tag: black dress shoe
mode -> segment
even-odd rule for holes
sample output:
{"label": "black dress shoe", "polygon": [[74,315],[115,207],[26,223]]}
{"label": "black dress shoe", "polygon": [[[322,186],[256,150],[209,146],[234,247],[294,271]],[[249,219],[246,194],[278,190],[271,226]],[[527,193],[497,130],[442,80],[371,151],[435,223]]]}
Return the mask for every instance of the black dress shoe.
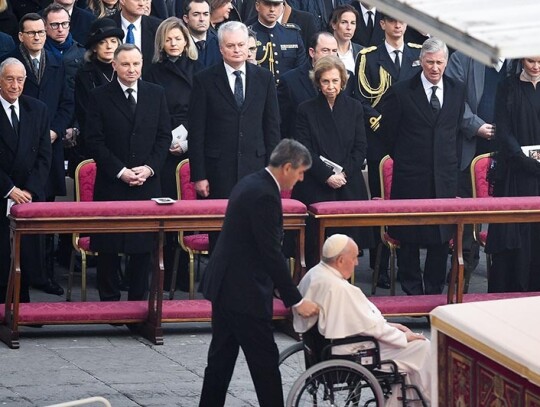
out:
{"label": "black dress shoe", "polygon": [[56,295],[61,296],[64,294],[64,290],[57,282],[53,281],[49,281],[49,282],[43,285],[34,287],[48,294]]}
{"label": "black dress shoe", "polygon": [[379,275],[377,283],[377,287],[380,288],[386,289],[390,289],[391,285],[389,277],[386,273],[384,273]]}

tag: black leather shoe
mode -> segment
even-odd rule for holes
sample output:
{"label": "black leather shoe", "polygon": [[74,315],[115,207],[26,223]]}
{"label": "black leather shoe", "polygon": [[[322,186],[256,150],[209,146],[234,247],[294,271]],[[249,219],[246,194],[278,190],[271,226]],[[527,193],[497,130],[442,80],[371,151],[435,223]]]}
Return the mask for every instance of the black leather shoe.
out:
{"label": "black leather shoe", "polygon": [[64,295],[64,290],[57,282],[53,281],[49,281],[49,282],[41,286],[34,287],[48,294],[56,295],[60,296]]}
{"label": "black leather shoe", "polygon": [[391,285],[389,277],[386,273],[384,273],[379,275],[377,283],[377,287],[380,288],[386,289],[390,289]]}

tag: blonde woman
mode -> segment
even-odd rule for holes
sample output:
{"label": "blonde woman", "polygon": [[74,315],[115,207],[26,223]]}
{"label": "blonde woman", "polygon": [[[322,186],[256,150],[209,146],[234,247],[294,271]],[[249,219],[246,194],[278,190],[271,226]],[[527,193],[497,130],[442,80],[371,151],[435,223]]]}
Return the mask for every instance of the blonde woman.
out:
{"label": "blonde woman", "polygon": [[88,9],[92,11],[97,18],[109,17],[115,14],[119,11],[119,7],[120,5],[118,0],[88,0]]}
{"label": "blonde woman", "polygon": [[[187,28],[179,18],[171,17],[162,22],[157,29],[155,40],[155,50],[150,70],[145,80],[164,86],[169,111],[171,118],[171,129],[181,126],[188,129],[188,110],[194,74],[202,68],[201,64],[197,61],[198,57],[197,49]],[[184,140],[179,142],[173,141],[170,146],[169,153],[161,173],[161,186],[163,196],[175,198],[177,194],[175,174],[178,163],[187,157],[188,141]],[[166,274],[165,283],[168,284],[170,280],[168,277],[172,270],[174,256],[176,232],[167,235],[167,244],[164,251],[165,270]],[[179,288],[183,291],[188,291],[187,255],[181,262],[180,266],[182,271],[179,275]]]}

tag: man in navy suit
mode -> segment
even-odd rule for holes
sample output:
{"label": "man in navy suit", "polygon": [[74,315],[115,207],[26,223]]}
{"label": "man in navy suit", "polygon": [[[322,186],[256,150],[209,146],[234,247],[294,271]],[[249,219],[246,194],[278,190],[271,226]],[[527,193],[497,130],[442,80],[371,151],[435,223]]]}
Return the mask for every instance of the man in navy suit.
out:
{"label": "man in navy suit", "polygon": [[[448,49],[443,42],[435,38],[430,38],[424,42],[420,55],[422,71],[410,79],[396,83],[385,94],[381,103],[381,131],[389,152],[394,161],[391,199],[411,199],[456,198],[458,191],[458,170],[459,144],[457,140],[465,106],[465,89],[463,83],[452,79],[444,75],[448,57]],[[444,225],[432,226],[391,226],[391,234],[400,241],[399,272],[402,289],[408,294],[440,294],[444,288],[449,243],[454,231],[453,227]],[[420,265],[419,247],[427,247],[425,267],[422,274]]]}
{"label": "man in navy suit", "polygon": [[198,60],[204,67],[208,67],[222,61],[222,58],[216,33],[210,27],[210,6],[207,0],[186,0],[183,13],[183,20],[188,28],[194,42],[198,50]]}
{"label": "man in navy suit", "polygon": [[209,351],[200,403],[200,407],[218,407],[224,405],[227,390],[234,368],[240,346],[245,355],[261,407],[283,407],[283,390],[278,365],[278,350],[273,338],[272,325],[272,303],[274,288],[278,290],[286,306],[293,307],[303,318],[318,314],[318,305],[303,299],[292,280],[281,250],[282,224],[281,190],[291,190],[298,181],[302,181],[305,172],[311,165],[311,154],[302,144],[290,139],[283,139],[272,153],[267,167],[240,180],[231,193],[223,227],[215,249],[211,256],[204,276],[203,287],[204,296],[212,302],[212,340]]}
{"label": "man in navy suit", "polygon": [[244,24],[237,22],[227,22],[220,27],[218,34],[223,61],[195,75],[189,114],[189,152],[192,181],[198,194],[203,197],[218,198],[228,198],[233,186],[243,177],[263,168],[267,164],[271,152],[280,140],[279,117],[275,85],[270,72],[253,64],[246,64],[248,45],[248,30]]}
{"label": "man in navy suit", "polygon": [[[10,241],[9,220],[6,216],[8,205],[39,201],[45,200],[45,190],[51,162],[51,150],[49,118],[46,105],[38,100],[22,94],[26,76],[26,69],[20,61],[14,58],[8,58],[0,66],[0,150],[0,209],[0,303],[4,303],[10,270]],[[39,252],[40,246],[37,236],[25,236],[22,241],[21,252],[21,269],[22,275],[20,297],[21,302],[29,302],[29,272],[36,267],[41,268]]]}
{"label": "man in navy suit", "polygon": [[144,15],[145,8],[145,4],[138,0],[119,0],[121,5],[121,11],[115,14],[111,17],[116,23],[118,27],[124,31],[124,42],[134,44],[141,50],[144,62],[143,67],[143,78],[147,71],[151,66],[151,62],[154,54],[155,38],[156,32],[161,20],[153,16],[148,16]]}
{"label": "man in navy suit", "polygon": [[[85,130],[88,151],[97,163],[97,169],[94,193],[94,200],[99,201],[130,200],[147,200],[161,195],[160,173],[170,146],[171,140],[170,119],[163,87],[139,80],[143,64],[141,52],[134,44],[123,44],[116,49],[113,63],[113,67],[117,74],[117,79],[106,85],[96,88],[91,92]],[[128,300],[141,300],[145,298],[148,287],[148,276],[151,265],[151,253],[154,246],[153,236],[145,233],[101,235],[92,236],[92,248],[99,252],[97,263],[97,281],[101,301],[118,301],[121,296],[117,271],[118,253],[125,253],[129,255],[126,273],[129,279]]]}

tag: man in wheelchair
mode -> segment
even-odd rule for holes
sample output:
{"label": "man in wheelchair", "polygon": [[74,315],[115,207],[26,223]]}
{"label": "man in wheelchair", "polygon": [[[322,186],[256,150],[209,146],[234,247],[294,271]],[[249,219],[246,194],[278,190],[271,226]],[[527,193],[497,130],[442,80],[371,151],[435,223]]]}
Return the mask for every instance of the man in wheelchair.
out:
{"label": "man in wheelchair", "polygon": [[[319,315],[307,319],[294,314],[294,327],[297,332],[305,333],[317,323],[319,332],[325,339],[340,339],[356,335],[373,336],[379,343],[381,359],[392,360],[396,363],[400,371],[406,373],[406,383],[415,384],[429,406],[431,377],[430,359],[431,343],[420,333],[415,333],[401,324],[389,323],[375,306],[360,289],[347,281],[351,276],[358,262],[358,248],[355,242],[346,235],[336,234],[329,237],[323,245],[322,260],[305,275],[298,287],[303,297],[316,303],[320,310]],[[335,347],[331,350],[333,355],[352,355],[360,351],[358,342]],[[402,405],[397,401],[401,393],[396,389],[387,401],[386,406]]]}

